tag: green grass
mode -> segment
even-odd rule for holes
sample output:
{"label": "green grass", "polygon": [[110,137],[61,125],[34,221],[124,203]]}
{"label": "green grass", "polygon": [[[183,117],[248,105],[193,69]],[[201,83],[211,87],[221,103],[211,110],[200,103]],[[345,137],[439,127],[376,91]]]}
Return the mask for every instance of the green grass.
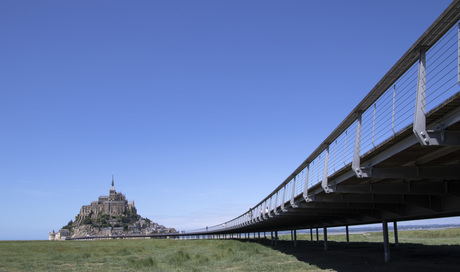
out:
{"label": "green grass", "polygon": [[299,261],[294,257],[256,243],[227,240],[105,240],[103,241],[6,241],[0,242],[0,271],[281,271],[321,271],[316,267]]}
{"label": "green grass", "polygon": [[[314,265],[299,261],[293,255],[284,253],[276,247],[265,246],[261,244],[244,241],[228,240],[173,240],[160,239],[156,240],[111,240],[89,241],[0,241],[0,271],[252,271],[332,271],[321,269]],[[448,230],[418,231],[399,231],[399,243],[433,245],[460,245],[460,229],[446,229]],[[382,233],[350,234],[350,242],[359,242],[382,243]],[[329,235],[327,240],[338,242],[346,241],[345,235]],[[310,240],[310,234],[298,234],[298,240]],[[280,240],[290,240],[290,235],[282,235]],[[390,237],[391,243],[394,237],[391,232]],[[265,245],[270,241],[264,240]]]}
{"label": "green grass", "polygon": [[[398,237],[399,243],[408,243],[430,245],[460,245],[460,228],[452,228],[454,229],[434,230],[426,230],[404,231],[398,231]],[[349,237],[350,242],[365,242],[378,243],[383,242],[383,236],[381,232],[369,232],[371,233],[355,234],[350,234]],[[346,235],[328,235],[328,241],[346,242]],[[310,240],[310,234],[297,234],[297,240]],[[394,232],[390,231],[389,234],[389,239],[390,243],[394,243]],[[278,238],[281,240],[291,240],[291,235],[283,235]],[[313,238],[316,242],[316,234],[314,231]],[[318,239],[323,240],[322,234],[320,234]]]}

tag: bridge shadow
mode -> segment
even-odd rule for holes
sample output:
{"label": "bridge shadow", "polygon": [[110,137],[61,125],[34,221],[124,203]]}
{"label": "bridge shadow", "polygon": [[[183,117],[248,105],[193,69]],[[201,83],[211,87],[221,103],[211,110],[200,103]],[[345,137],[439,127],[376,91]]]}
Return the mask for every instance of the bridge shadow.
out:
{"label": "bridge shadow", "polygon": [[278,241],[277,245],[271,245],[269,239],[261,239],[260,244],[271,248],[295,257],[300,261],[316,266],[322,269],[328,269],[339,272],[372,271],[401,271],[416,272],[431,271],[460,271],[460,246],[456,245],[428,245],[403,243],[396,247],[392,246],[390,252],[391,260],[388,264],[384,262],[383,243],[361,242],[351,242],[348,244],[345,242],[336,242],[332,241],[328,242],[328,250],[324,251],[323,241],[316,242],[306,241],[297,241],[297,246],[294,246],[292,241]]}

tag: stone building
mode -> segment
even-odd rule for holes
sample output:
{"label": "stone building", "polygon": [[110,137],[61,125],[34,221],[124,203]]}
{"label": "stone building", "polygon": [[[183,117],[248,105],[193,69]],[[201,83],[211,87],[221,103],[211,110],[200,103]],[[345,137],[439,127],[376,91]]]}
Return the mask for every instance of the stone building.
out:
{"label": "stone building", "polygon": [[49,240],[65,240],[71,237],[70,232],[68,229],[62,229],[56,233],[55,233],[54,229],[53,231],[49,233]]}
{"label": "stone building", "polygon": [[76,223],[78,224],[88,216],[92,219],[96,219],[99,214],[108,214],[106,215],[117,217],[124,214],[128,212],[132,214],[138,214],[133,201],[127,201],[125,195],[116,191],[114,187],[114,179],[112,174],[112,184],[108,196],[99,196],[98,201],[94,201],[89,205],[84,205],[81,209]]}

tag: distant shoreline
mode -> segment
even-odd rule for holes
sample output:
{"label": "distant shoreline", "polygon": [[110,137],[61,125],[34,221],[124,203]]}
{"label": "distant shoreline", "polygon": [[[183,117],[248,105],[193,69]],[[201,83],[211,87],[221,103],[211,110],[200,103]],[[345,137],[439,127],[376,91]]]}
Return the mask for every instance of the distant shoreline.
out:
{"label": "distant shoreline", "polygon": [[[460,228],[460,224],[431,224],[429,225],[398,225],[398,231],[406,231],[429,230],[440,230],[452,228]],[[383,231],[381,226],[360,227],[361,226],[349,226],[349,234],[362,234],[372,232],[379,232]],[[334,227],[327,229],[328,236],[331,235],[346,235],[345,227]],[[310,229],[301,229],[297,230],[297,234],[310,234]],[[390,221],[388,224],[388,230],[394,232],[393,225]],[[290,234],[290,231],[280,231],[279,234],[281,235],[286,234]],[[323,233],[323,228],[318,228],[318,233],[321,234]],[[313,228],[313,235],[317,234],[315,228]]]}

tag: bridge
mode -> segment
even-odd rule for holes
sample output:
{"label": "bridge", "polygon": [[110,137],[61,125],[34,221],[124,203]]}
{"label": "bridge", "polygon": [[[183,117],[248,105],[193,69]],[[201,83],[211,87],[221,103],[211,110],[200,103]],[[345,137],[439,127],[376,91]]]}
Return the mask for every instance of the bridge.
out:
{"label": "bridge", "polygon": [[[397,222],[420,219],[427,219],[460,215],[460,0],[455,0],[411,47],[328,137],[273,191],[253,207],[239,216],[221,224],[183,233],[142,236],[151,238],[174,237],[212,237],[241,238],[243,233],[247,238],[251,234],[260,236],[260,232],[269,232],[276,243],[278,231],[291,231],[295,240],[296,230],[305,229],[323,229],[325,250],[327,247],[327,228],[345,226],[348,240],[348,226],[377,223],[382,223],[385,261],[390,259],[388,232],[388,223],[393,222],[395,231],[395,240],[397,244]],[[93,238],[138,238],[139,236]]]}
{"label": "bridge", "polygon": [[286,230],[294,230],[323,228],[325,248],[327,250],[327,228],[345,226],[348,234],[348,225],[383,223],[385,260],[389,261],[388,222],[393,222],[397,235],[397,221],[444,217],[460,215],[460,26],[460,1],[454,1],[411,47],[340,124],[313,152],[309,157],[272,192],[253,207],[235,218],[217,225],[181,234],[188,236],[204,236],[240,237],[244,233],[276,232]]}

